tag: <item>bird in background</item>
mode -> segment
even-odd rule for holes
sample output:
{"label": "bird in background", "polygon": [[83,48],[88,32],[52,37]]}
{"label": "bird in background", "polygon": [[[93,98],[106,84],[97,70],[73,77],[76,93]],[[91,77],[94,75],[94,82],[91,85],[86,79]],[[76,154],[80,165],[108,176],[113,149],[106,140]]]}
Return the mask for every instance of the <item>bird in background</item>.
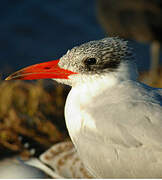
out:
{"label": "bird in background", "polygon": [[162,30],[162,0],[136,0],[132,1],[128,0],[97,0],[97,16],[100,23],[105,30],[108,35],[113,36],[118,36],[123,38],[137,40],[135,41],[146,43],[151,43],[150,54],[150,69],[149,76],[143,81],[151,85],[156,85],[156,80],[158,76],[158,71],[160,51],[160,46],[162,42],[162,38],[161,34]]}
{"label": "bird in background", "polygon": [[65,106],[65,118],[67,127],[71,138],[80,158],[90,175],[97,178],[157,178],[162,177],[162,90],[150,87],[142,83],[137,80],[138,74],[135,63],[135,57],[133,52],[127,41],[114,37],[110,37],[99,40],[89,42],[73,48],[58,60],[46,62],[30,66],[16,72],[9,76],[6,80],[17,79],[25,80],[42,79],[50,78],[66,85],[73,86],[67,98]]}
{"label": "bird in background", "polygon": [[[55,144],[50,148],[39,156],[37,156],[38,150],[39,152],[39,147],[35,147],[34,149],[30,143],[25,141],[24,148],[28,149],[31,154],[30,153],[30,158],[27,160],[23,160],[21,157],[17,156],[11,158],[3,159],[0,164],[0,179],[4,179],[8,178],[13,179],[30,179],[34,178],[35,179],[40,178],[38,179],[49,178],[59,179],[68,178],[93,178],[88,172],[84,166],[77,153],[75,148],[71,141],[65,141]],[[28,144],[28,146],[25,145]]]}

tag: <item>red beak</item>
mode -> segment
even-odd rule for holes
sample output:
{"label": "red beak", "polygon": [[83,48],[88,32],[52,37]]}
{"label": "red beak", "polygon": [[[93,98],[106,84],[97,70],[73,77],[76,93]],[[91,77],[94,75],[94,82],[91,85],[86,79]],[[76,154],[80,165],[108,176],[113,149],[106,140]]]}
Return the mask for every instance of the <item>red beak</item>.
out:
{"label": "red beak", "polygon": [[68,75],[69,76],[73,74],[77,74],[77,73],[64,69],[63,69],[58,66],[59,60],[54,60],[52,61],[46,62],[29,66],[18,71],[12,74],[5,79],[6,80],[17,79],[26,80],[43,79],[52,79],[50,78],[59,79],[68,79]]}

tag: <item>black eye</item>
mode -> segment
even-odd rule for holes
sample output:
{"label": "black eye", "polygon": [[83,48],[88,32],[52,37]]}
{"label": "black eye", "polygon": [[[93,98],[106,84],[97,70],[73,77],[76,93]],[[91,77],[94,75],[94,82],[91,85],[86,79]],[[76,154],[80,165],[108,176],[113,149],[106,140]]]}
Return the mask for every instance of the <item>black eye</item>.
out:
{"label": "black eye", "polygon": [[95,58],[87,58],[84,62],[85,65],[93,65],[97,63],[95,62],[97,62]]}

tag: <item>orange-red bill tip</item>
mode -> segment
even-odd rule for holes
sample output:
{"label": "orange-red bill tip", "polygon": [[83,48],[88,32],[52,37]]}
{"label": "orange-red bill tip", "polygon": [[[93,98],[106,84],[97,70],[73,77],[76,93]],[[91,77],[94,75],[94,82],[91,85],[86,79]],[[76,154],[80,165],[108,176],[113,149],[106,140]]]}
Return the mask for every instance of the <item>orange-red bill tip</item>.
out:
{"label": "orange-red bill tip", "polygon": [[43,79],[68,79],[68,75],[69,76],[73,74],[77,74],[77,73],[61,68],[58,65],[59,60],[52,60],[54,61],[50,61],[42,63],[29,66],[18,71],[12,74],[5,79],[6,80],[17,80],[15,79],[26,80]]}

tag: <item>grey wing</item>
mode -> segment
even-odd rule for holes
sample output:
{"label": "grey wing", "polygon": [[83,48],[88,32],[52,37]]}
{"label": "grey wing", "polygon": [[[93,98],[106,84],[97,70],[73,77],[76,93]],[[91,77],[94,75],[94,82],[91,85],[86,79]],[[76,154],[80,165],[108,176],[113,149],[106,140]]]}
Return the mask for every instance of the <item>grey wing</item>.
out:
{"label": "grey wing", "polygon": [[[152,105],[152,106],[141,103],[136,106],[127,112],[123,106],[124,111],[122,115],[119,107],[115,112],[104,113],[104,111],[100,114],[96,113],[98,116],[96,122],[96,129],[87,132],[82,141],[85,142],[79,147],[82,148],[81,153],[81,157],[86,157],[83,161],[93,175],[97,177],[112,178],[149,178],[162,177],[162,116],[161,107]],[[102,121],[103,116],[109,118],[112,120],[106,121]],[[116,118],[111,119],[112,115]]]}
{"label": "grey wing", "polygon": [[146,90],[148,95],[146,99],[145,99],[140,102],[136,101],[130,112],[130,116],[134,116],[132,117],[133,123],[134,121],[133,126],[129,123],[124,125],[126,130],[131,133],[131,135],[141,143],[141,145],[146,146],[155,146],[161,149],[162,147],[162,89],[158,89],[149,87],[145,85],[143,90]]}
{"label": "grey wing", "polygon": [[[127,177],[137,177],[141,178],[152,177],[162,177],[162,173],[161,169],[162,165],[162,109],[159,101],[156,98],[154,103],[151,99],[144,101],[146,100],[136,101],[129,101],[125,102],[119,101],[119,103],[109,103],[106,94],[102,96],[97,100],[93,103],[89,105],[89,109],[86,111],[91,118],[95,121],[95,126],[91,129],[87,127],[85,122],[85,128],[82,128],[84,136],[79,140],[83,139],[80,145],[80,151],[81,157],[86,157],[84,160],[85,164],[93,175],[97,177],[116,178]],[[161,98],[161,90],[156,90],[153,94],[159,98]],[[96,165],[100,163],[100,166]]]}
{"label": "grey wing", "polygon": [[158,148],[162,148],[162,105],[161,107],[162,99],[162,89],[151,89],[149,96],[153,96],[154,101],[149,97],[140,101],[138,100],[129,100],[125,102],[113,103],[109,103],[109,100],[106,100],[107,95],[99,99],[100,102],[95,101],[95,104],[90,105],[88,114],[90,114],[95,121],[96,128],[94,132],[93,137],[100,137],[105,142],[130,147],[135,147],[143,145],[150,146],[155,145],[160,147]]}

